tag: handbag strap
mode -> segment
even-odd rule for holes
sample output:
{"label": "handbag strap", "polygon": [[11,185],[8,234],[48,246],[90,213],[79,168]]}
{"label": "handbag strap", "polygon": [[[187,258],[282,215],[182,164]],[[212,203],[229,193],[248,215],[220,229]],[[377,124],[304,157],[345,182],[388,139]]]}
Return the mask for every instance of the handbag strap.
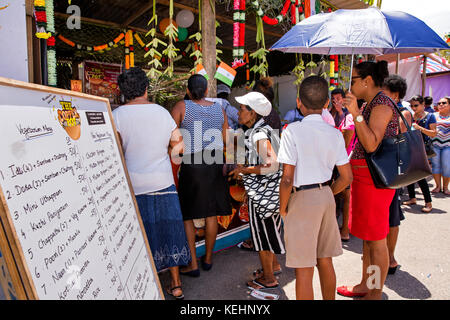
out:
{"label": "handbag strap", "polygon": [[407,131],[411,131],[411,127],[406,119],[400,110],[395,102],[389,96],[385,95],[390,101],[393,105],[395,109],[403,121],[407,130]]}
{"label": "handbag strap", "polygon": [[[407,129],[407,131],[411,131],[411,127],[404,116],[400,110],[397,105],[389,96],[385,95],[389,100],[392,104],[399,115],[403,121]],[[355,134],[357,140],[358,138],[357,131],[355,127]],[[364,152],[364,153],[367,157],[368,153],[364,150],[366,149],[362,148]],[[374,98],[374,100],[378,95],[382,93],[382,91],[380,91]],[[379,147],[378,145],[378,147],[377,150]]]}

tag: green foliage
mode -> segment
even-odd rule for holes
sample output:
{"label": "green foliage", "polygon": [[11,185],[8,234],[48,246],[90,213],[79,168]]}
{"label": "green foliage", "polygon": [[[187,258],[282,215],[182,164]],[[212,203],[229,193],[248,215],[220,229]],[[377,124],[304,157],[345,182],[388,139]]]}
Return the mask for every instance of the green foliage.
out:
{"label": "green foliage", "polygon": [[295,79],[294,84],[295,85],[298,87],[299,87],[305,76],[305,74],[304,72],[306,68],[301,54],[296,54],[296,58],[297,64],[293,70],[292,72],[293,72],[296,77],[296,81]]}
{"label": "green foliage", "polygon": [[148,94],[152,101],[170,110],[176,102],[180,100],[184,97],[186,85],[186,77],[183,75],[174,75],[170,76],[167,74],[161,74],[161,75],[153,78],[149,76],[149,83]]}
{"label": "green foliage", "polygon": [[158,50],[159,44],[163,47],[167,47],[166,43],[156,37],[156,29],[158,25],[158,18],[156,14],[156,0],[153,0],[153,14],[151,19],[149,20],[148,25],[153,25],[153,27],[147,32],[146,37],[151,36],[152,40],[145,46],[151,49],[144,55],[145,58],[150,57],[152,58],[148,63],[150,69],[147,75],[150,79],[154,79],[160,77],[163,73],[159,70],[162,66],[162,63],[160,61],[162,54]]}
{"label": "green foliage", "polygon": [[256,16],[256,23],[257,31],[256,40],[258,49],[254,52],[249,55],[256,63],[249,71],[254,72],[255,76],[258,74],[262,77],[266,77],[268,74],[268,66],[267,55],[270,51],[266,50],[265,43],[264,34],[263,23],[262,19],[258,16]]}

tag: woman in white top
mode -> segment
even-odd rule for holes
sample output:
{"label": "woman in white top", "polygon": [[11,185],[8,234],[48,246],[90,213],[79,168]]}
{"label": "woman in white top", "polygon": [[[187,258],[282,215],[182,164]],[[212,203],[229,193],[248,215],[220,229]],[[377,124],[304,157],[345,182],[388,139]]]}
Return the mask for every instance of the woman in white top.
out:
{"label": "woman in white top", "polygon": [[183,299],[183,295],[179,273],[179,265],[185,265],[191,261],[190,251],[187,243],[179,201],[174,182],[169,155],[169,151],[177,155],[183,153],[183,140],[176,124],[167,110],[156,104],[149,103],[147,91],[148,87],[148,79],[144,71],[139,68],[132,68],[123,72],[118,79],[119,86],[128,103],[114,110],[113,115],[124,153],[127,167],[156,267],[158,271],[169,268],[172,278],[172,283],[166,292],[178,299]]}

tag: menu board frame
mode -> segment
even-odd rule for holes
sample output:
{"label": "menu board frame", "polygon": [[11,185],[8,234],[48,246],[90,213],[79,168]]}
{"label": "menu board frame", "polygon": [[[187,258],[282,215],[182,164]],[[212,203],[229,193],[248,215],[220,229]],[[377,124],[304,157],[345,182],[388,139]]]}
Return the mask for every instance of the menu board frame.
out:
{"label": "menu board frame", "polygon": [[[39,299],[28,265],[25,258],[25,253],[22,247],[12,219],[11,210],[7,204],[4,192],[0,185],[0,251],[2,252],[12,283],[13,288],[19,300],[35,300]],[[122,147],[121,145],[113,118],[109,101],[107,98],[99,97],[83,93],[29,83],[2,77],[0,77],[0,86],[39,91],[46,94],[53,94],[85,99],[105,103],[109,115],[110,123],[114,132],[114,142],[117,146],[120,154],[122,168],[126,177],[128,187],[131,194],[137,218],[150,262],[155,282],[156,282],[161,299],[164,299],[164,295],[155,266],[152,254],[145,231],[143,223],[136,200],[126,165]],[[16,106],[20,109],[20,104]]]}

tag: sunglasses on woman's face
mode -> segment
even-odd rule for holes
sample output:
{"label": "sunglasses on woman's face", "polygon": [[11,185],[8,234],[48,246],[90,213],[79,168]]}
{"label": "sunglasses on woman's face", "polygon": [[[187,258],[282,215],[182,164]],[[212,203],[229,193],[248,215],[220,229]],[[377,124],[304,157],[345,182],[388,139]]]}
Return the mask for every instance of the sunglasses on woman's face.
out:
{"label": "sunglasses on woman's face", "polygon": [[353,86],[355,82],[355,79],[359,78],[363,78],[360,76],[355,76],[351,78],[351,86]]}
{"label": "sunglasses on woman's face", "polygon": [[411,104],[411,107],[414,108],[419,107],[419,104]]}
{"label": "sunglasses on woman's face", "polygon": [[447,104],[447,102],[438,102],[437,105],[443,105]]}

